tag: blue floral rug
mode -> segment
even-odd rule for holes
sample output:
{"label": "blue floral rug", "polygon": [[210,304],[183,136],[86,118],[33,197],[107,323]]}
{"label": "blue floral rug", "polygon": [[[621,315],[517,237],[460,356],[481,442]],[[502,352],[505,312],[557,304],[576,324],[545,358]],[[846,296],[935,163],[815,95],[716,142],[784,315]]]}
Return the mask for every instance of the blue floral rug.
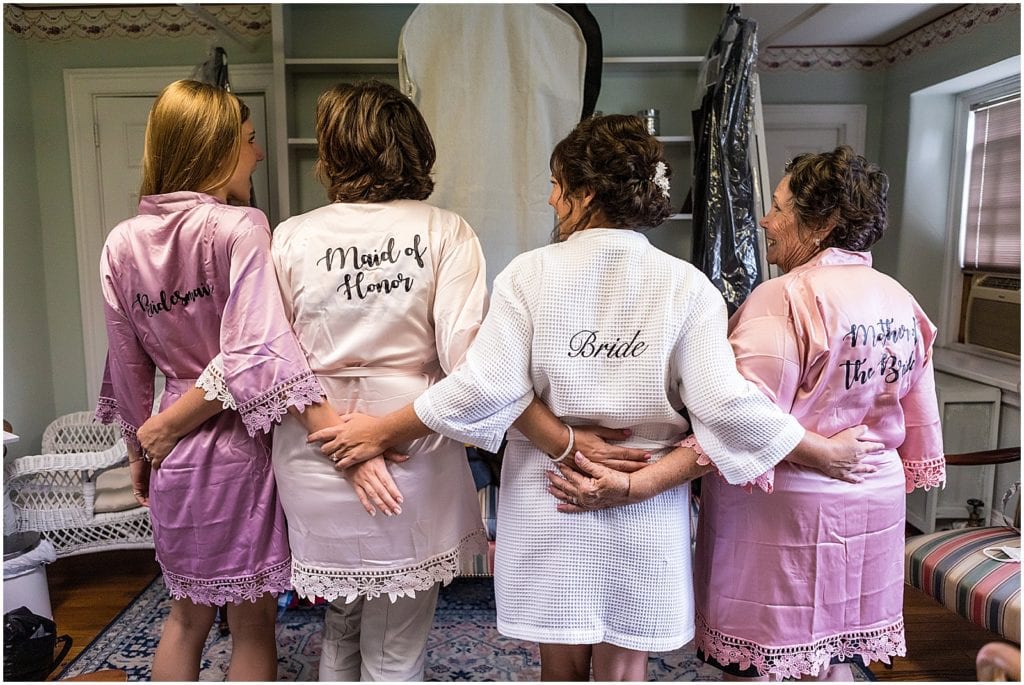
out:
{"label": "blue floral rug", "polygon": [[[536,644],[502,637],[496,629],[493,583],[491,578],[460,578],[441,590],[433,628],[428,639],[426,676],[427,681],[540,681],[539,653]],[[104,669],[118,669],[126,672],[130,681],[149,680],[151,659],[171,604],[161,579],[157,577],[60,675],[60,679]],[[279,660],[278,681],[316,681],[324,607],[300,607],[286,610],[279,618],[277,629]],[[720,671],[701,663],[688,646],[679,650],[651,655],[648,668],[649,681],[720,681]],[[230,652],[230,638],[219,635],[215,627],[207,641],[200,681],[225,681]],[[873,679],[860,668],[855,668],[860,679]]]}

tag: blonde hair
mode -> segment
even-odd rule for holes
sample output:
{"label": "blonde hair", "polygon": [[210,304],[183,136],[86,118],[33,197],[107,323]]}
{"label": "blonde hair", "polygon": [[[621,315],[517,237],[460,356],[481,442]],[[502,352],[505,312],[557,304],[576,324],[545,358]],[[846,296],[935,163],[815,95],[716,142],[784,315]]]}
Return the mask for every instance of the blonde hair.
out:
{"label": "blonde hair", "polygon": [[234,95],[218,87],[191,80],[178,80],[165,87],[155,101],[148,117],[145,135],[141,196],[184,191],[211,192],[225,185],[230,179],[238,162],[241,146],[241,125],[249,116],[248,108]]}

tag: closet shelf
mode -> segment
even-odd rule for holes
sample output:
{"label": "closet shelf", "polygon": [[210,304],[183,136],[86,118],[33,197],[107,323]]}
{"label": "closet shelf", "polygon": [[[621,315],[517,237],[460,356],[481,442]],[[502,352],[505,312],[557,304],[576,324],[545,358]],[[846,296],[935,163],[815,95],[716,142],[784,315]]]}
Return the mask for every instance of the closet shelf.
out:
{"label": "closet shelf", "polygon": [[692,213],[677,213],[669,216],[667,220],[670,221],[691,221],[693,217]]}
{"label": "closet shelf", "polygon": [[289,70],[297,72],[329,72],[362,73],[368,74],[381,73],[398,74],[398,58],[284,58],[284,64]]}
{"label": "closet shelf", "polygon": [[693,136],[656,136],[656,139],[667,145],[672,144],[684,144],[693,143]]}
{"label": "closet shelf", "polygon": [[603,57],[603,67],[609,71],[665,71],[683,69],[698,69],[705,58],[701,56],[644,56],[626,57]]}

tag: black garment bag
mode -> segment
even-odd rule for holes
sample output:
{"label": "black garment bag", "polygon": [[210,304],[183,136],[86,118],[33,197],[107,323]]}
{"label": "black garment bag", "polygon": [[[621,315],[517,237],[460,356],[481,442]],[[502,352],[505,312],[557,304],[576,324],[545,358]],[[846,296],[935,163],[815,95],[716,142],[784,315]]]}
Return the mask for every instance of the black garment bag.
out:
{"label": "black garment bag", "polygon": [[699,110],[693,111],[694,153],[694,174],[692,196],[693,228],[692,261],[724,295],[730,316],[761,281],[759,248],[757,238],[756,200],[750,145],[754,106],[750,78],[756,59],[756,22],[741,17],[734,5],[726,15],[719,32],[707,55],[701,73],[702,83],[706,87]]}

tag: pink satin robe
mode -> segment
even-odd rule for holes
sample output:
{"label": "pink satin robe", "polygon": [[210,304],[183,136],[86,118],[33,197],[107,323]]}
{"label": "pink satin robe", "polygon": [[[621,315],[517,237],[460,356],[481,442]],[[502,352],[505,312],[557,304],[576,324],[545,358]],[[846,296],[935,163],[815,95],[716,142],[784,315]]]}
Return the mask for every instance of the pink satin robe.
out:
{"label": "pink satin robe", "polygon": [[179,442],[150,480],[150,510],[157,558],[172,596],[204,604],[223,605],[290,588],[290,558],[285,524],[270,463],[270,427],[292,404],[300,409],[323,396],[284,315],[270,254],[270,234],[267,220],[259,210],[229,206],[204,193],[181,192],[141,198],[138,215],[116,226],[106,240],[100,264],[108,338],[107,370],[96,415],[107,423],[118,419],[126,439],[137,445],[136,430],[152,413],[155,369],[168,377],[160,408],[166,408],[193,386],[209,360],[223,350],[225,381],[238,402],[239,412],[223,411]]}
{"label": "pink satin robe", "polygon": [[740,372],[809,430],[828,436],[860,423],[869,426],[864,438],[884,443],[886,448],[865,460],[879,468],[861,484],[850,484],[784,461],[758,481],[765,489],[730,486],[718,474],[704,477],[695,562],[696,646],[723,664],[733,663],[789,678],[816,672],[834,657],[889,661],[890,656],[906,654],[902,615],[905,491],[944,483],[944,462],[931,356],[935,329],[911,295],[895,281],[871,268],[871,254],[829,249],[789,273],[760,285],[730,320],[730,336]]}

